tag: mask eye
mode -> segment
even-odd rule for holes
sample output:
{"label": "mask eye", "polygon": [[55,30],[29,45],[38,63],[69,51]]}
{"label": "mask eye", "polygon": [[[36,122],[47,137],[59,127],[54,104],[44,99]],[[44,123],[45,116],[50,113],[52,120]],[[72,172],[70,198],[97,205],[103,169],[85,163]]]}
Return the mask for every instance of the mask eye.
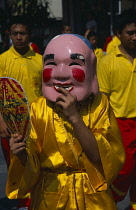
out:
{"label": "mask eye", "polygon": [[77,65],[82,66],[80,63],[76,62],[73,62],[68,65],[70,66]]}
{"label": "mask eye", "polygon": [[53,65],[57,66],[58,65],[54,62],[49,62],[44,65]]}

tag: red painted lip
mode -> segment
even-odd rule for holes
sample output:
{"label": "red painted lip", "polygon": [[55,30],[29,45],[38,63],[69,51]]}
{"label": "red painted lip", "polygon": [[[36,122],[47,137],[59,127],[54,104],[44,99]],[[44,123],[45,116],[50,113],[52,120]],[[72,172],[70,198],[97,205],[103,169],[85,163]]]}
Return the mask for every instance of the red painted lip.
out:
{"label": "red painted lip", "polygon": [[74,84],[72,83],[68,84],[68,83],[63,84],[65,83],[61,84],[63,83],[53,83],[54,89],[58,92],[59,92],[58,89],[60,87],[64,88],[65,89],[70,92],[72,89],[73,91]]}

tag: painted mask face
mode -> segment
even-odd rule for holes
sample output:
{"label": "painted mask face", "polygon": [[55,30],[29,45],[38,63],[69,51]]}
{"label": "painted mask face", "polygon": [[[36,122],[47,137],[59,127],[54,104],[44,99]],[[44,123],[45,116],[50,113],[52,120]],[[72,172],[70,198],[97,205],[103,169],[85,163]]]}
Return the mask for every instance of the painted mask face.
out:
{"label": "painted mask face", "polygon": [[70,34],[64,34],[54,37],[50,42],[46,48],[43,57],[44,65],[43,74],[43,78],[42,91],[44,96],[49,100],[55,102],[57,97],[62,93],[58,93],[58,87],[62,87],[69,91],[72,95],[76,95],[78,101],[81,101],[88,97],[92,92],[96,93],[98,90],[98,86],[95,72],[96,70],[96,59],[92,49],[87,46],[91,43],[83,37],[78,35]]}

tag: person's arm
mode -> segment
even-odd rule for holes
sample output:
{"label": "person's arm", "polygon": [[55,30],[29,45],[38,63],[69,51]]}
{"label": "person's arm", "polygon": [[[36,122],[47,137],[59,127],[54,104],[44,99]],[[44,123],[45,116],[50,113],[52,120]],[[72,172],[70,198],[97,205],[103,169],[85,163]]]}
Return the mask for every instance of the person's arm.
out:
{"label": "person's arm", "polygon": [[77,107],[77,101],[76,97],[71,95],[69,92],[62,88],[59,89],[59,91],[63,94],[59,96],[56,101],[56,104],[61,107],[63,113],[67,120],[72,124],[73,128],[78,140],[82,147],[84,152],[88,158],[90,162],[96,163],[100,162],[100,156],[99,151],[96,140],[94,136],[91,132],[86,126],[80,116]]}
{"label": "person's arm", "polygon": [[10,138],[10,133],[5,122],[4,121],[2,116],[0,112],[0,136],[4,138]]}
{"label": "person's arm", "polygon": [[22,164],[23,165],[25,166],[27,159],[26,146],[26,142],[22,140],[22,136],[18,134],[12,134],[12,136],[9,141],[10,148],[13,154],[17,156],[18,156],[18,157],[20,160]]}
{"label": "person's arm", "polygon": [[85,32],[84,37],[87,39],[88,34],[90,33],[90,29],[87,29]]}

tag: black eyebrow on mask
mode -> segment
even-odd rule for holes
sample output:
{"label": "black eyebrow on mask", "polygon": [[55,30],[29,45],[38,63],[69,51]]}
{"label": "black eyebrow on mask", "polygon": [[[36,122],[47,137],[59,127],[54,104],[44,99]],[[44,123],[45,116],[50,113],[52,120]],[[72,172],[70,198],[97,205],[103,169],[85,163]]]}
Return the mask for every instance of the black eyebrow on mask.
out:
{"label": "black eyebrow on mask", "polygon": [[48,54],[44,56],[44,63],[46,60],[53,59],[54,59],[54,54]]}
{"label": "black eyebrow on mask", "polygon": [[81,54],[76,53],[72,53],[70,56],[70,58],[74,60],[77,59],[78,59],[85,63],[85,59],[83,55]]}

